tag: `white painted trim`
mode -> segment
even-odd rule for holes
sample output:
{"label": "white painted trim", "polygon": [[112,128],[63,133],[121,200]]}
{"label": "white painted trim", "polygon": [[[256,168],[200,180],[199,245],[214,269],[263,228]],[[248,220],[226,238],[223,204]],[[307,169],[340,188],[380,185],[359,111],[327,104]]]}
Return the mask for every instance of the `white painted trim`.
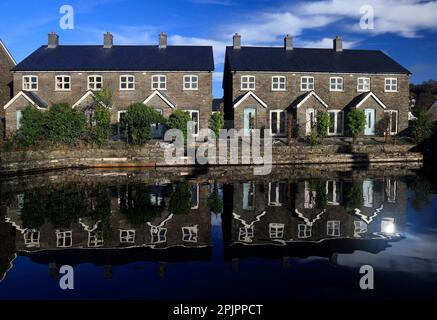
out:
{"label": "white painted trim", "polygon": [[[369,77],[358,77],[357,80],[357,92],[363,93],[364,92],[370,92],[371,90],[371,78]],[[364,79],[369,80],[369,90],[360,90],[359,87],[359,81],[360,79]]]}
{"label": "white painted trim", "polygon": [[[329,88],[330,92],[344,92],[344,79],[343,77],[333,76],[335,77],[330,77],[329,82]],[[341,79],[341,85],[342,89],[336,89],[338,88],[332,89],[331,84],[332,86],[332,82],[330,82],[334,79],[336,79],[336,81],[335,83],[337,88],[338,84],[337,80],[340,79]]]}
{"label": "white painted trim", "polygon": [[17,64],[16,60],[15,60],[10,52],[7,48],[5,44],[4,44],[2,40],[0,40],[0,45],[4,50],[7,54],[11,61],[12,61],[15,67]]}
{"label": "white painted trim", "polygon": [[390,114],[390,123],[391,121],[391,113],[396,113],[396,132],[392,132],[391,129],[391,122],[390,125],[390,135],[394,135],[398,134],[399,130],[399,110],[385,110],[384,113],[386,113]]}
{"label": "white painted trim", "polygon": [[122,114],[123,114],[127,112],[127,110],[119,110],[117,113],[117,123],[120,123],[121,115]]}
{"label": "white painted trim", "polygon": [[157,95],[158,96],[168,105],[175,110],[176,106],[172,104],[169,100],[165,98],[165,96],[161,94],[158,90],[156,90],[142,103],[146,105],[147,105],[148,102]]}
{"label": "white painted trim", "polygon": [[[183,91],[198,91],[199,89],[199,79],[198,75],[192,74],[187,74],[183,76]],[[192,88],[193,81],[192,83],[191,78],[192,77],[196,77],[197,79],[196,84],[197,82],[197,88]],[[190,88],[187,89],[185,86],[186,82],[185,78],[188,77],[189,77],[189,79],[188,83],[190,84]]]}
{"label": "white painted trim", "polygon": [[[79,105],[87,98],[91,95],[94,99],[95,98],[95,94],[91,91],[87,91],[72,107],[72,108],[76,108]],[[99,102],[103,107],[107,107],[103,102]]]}
{"label": "white painted trim", "polygon": [[316,94],[314,90],[312,91],[300,102],[299,103],[296,107],[297,108],[298,108],[304,104],[311,96],[313,96],[326,108],[328,108],[328,104],[323,101],[323,99],[322,99]]}
{"label": "white painted trim", "polygon": [[[121,74],[119,77],[119,90],[122,91],[135,91],[136,87],[136,79],[135,75],[131,74]],[[133,88],[128,88],[128,84],[131,82],[126,81],[126,88],[122,88],[121,86],[122,82],[122,77],[133,77]]]}
{"label": "white painted trim", "polygon": [[[22,90],[25,91],[33,92],[37,92],[39,88],[39,77],[36,75],[32,75],[26,74],[22,76]],[[28,78],[26,77],[31,78],[36,78],[36,82],[37,88],[35,89],[28,89],[24,88],[24,78]],[[30,81],[30,85],[32,84]]]}
{"label": "white painted trim", "polygon": [[256,94],[251,91],[249,91],[235,104],[234,105],[234,109],[236,108],[245,100],[250,96],[252,96],[255,100],[265,108],[267,108],[267,104],[260,99]]}
{"label": "white painted trim", "polygon": [[338,120],[337,116],[339,112],[340,113],[342,114],[342,131],[340,134],[334,133],[330,133],[328,127],[328,136],[339,136],[344,135],[344,134],[345,114],[343,110],[337,109],[332,109],[327,111],[329,116],[330,111],[336,114],[335,123],[335,132],[337,132],[338,126]]}
{"label": "white painted trim", "polygon": [[363,100],[358,104],[357,103],[356,109],[358,109],[369,97],[373,97],[377,102],[383,109],[387,109],[387,108],[383,102],[372,92],[369,92]]}
{"label": "white painted trim", "polygon": [[[159,90],[166,91],[167,89],[167,76],[163,74],[153,74],[151,77],[151,90]],[[160,77],[164,77],[165,78],[164,85],[165,83],[165,88],[160,88],[160,84],[161,84]],[[153,87],[154,83],[158,83],[158,86],[159,88],[155,88]],[[158,81],[154,81],[154,77],[155,78],[158,77]]]}
{"label": "white painted trim", "polygon": [[[256,76],[254,75],[249,75],[245,74],[240,76],[240,90],[243,91],[252,91],[256,89]],[[243,88],[243,78],[246,77],[249,79],[247,79],[247,83],[250,84],[249,78],[250,78],[253,78],[254,82],[253,80],[254,87],[253,89],[248,87],[249,88]]]}
{"label": "white painted trim", "polygon": [[[287,135],[287,111],[282,109],[275,109],[269,111],[269,127],[270,135],[272,136],[279,137],[283,137]],[[276,113],[280,114],[281,112],[285,113],[286,119],[285,128],[285,132],[283,133],[272,134],[272,129],[271,125],[272,121],[272,113]],[[280,118],[278,118],[279,124],[280,122]],[[280,124],[279,127],[278,129],[280,129]]]}
{"label": "white painted trim", "polygon": [[[272,85],[271,87],[272,91],[277,92],[286,91],[287,85],[287,80],[286,76],[278,75],[274,75],[276,76],[272,76]],[[284,88],[280,88],[276,89],[273,87],[274,81],[275,78],[282,79],[286,80],[285,81],[284,83],[285,87]],[[280,83],[278,80],[278,87]]]}
{"label": "white painted trim", "polygon": [[[96,91],[101,91],[103,88],[103,76],[101,75],[95,74],[91,74],[93,75],[88,75],[87,78],[87,90]],[[93,78],[100,77],[101,77],[101,84],[102,88],[100,89],[91,89],[90,86],[90,77],[95,77]]]}
{"label": "white painted trim", "polygon": [[[399,92],[398,79],[394,77],[388,77],[384,79],[384,92],[395,93],[395,92]],[[388,90],[386,88],[387,84],[387,80],[391,80],[389,81],[395,80],[396,82],[396,90],[390,90],[392,89]],[[392,83],[390,83],[390,86],[392,86]]]}
{"label": "white painted trim", "polygon": [[[55,76],[55,91],[58,92],[68,92],[72,90],[72,79],[71,75],[67,75],[57,74]],[[67,78],[69,79],[69,83],[68,81],[70,88],[68,89],[59,89],[57,88],[58,82],[58,78],[61,77],[62,77],[62,83],[64,86],[66,82],[64,81],[66,77]]]}
{"label": "white painted trim", "polygon": [[34,103],[34,101],[29,98],[23,91],[20,91],[17,95],[4,106],[3,109],[6,109],[15,102],[18,98],[23,97],[27,100],[34,106],[38,109],[41,110],[45,111],[47,109],[39,107],[38,105]]}

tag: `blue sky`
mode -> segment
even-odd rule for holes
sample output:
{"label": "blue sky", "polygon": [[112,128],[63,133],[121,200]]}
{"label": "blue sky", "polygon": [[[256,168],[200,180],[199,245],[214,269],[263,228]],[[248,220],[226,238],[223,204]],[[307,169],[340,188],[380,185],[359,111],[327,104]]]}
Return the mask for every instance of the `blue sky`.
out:
{"label": "blue sky", "polygon": [[[214,45],[216,72],[214,78],[214,96],[221,97],[221,80],[225,46],[231,44],[233,32],[241,32],[243,45],[282,45],[282,39],[286,33],[293,34],[296,47],[332,47],[331,39],[338,35],[343,36],[347,48],[381,49],[414,73],[411,81],[415,83],[430,79],[437,79],[437,1],[409,0],[331,0],[305,1],[257,0],[242,0],[238,1],[224,0],[141,1],[137,0],[72,0],[58,1],[54,0],[24,1],[17,0],[0,2],[0,36],[15,58],[19,62],[36,49],[47,42],[47,33],[53,31],[60,35],[61,44],[102,44],[102,34],[107,31],[114,33],[115,44],[156,44],[158,32],[164,31],[169,34],[169,44],[183,44]],[[74,30],[61,30],[59,23],[62,16],[59,12],[62,5],[71,5],[74,10]],[[360,11],[363,5],[370,5],[374,13],[374,29],[360,29],[360,21],[364,13]]]}

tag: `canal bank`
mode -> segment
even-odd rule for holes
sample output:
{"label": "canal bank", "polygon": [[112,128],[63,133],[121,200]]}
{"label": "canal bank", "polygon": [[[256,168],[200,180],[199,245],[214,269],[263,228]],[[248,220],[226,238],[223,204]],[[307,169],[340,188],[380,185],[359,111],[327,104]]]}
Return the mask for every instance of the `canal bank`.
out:
{"label": "canal bank", "polygon": [[[74,149],[3,152],[0,156],[0,175],[6,175],[53,170],[70,169],[105,168],[126,168],[165,167],[174,166],[167,163],[164,158],[165,150],[169,145],[162,142],[151,142],[142,147],[87,149]],[[279,143],[272,147],[272,165],[281,165],[340,164],[347,165],[384,163],[400,163],[423,162],[423,154],[414,151],[415,145],[410,143],[392,144],[379,143],[375,144],[334,144],[314,146],[302,145],[287,145]],[[231,164],[229,151],[226,161],[217,155],[216,166],[227,166]],[[242,156],[240,150],[238,160],[242,165],[247,166],[246,155]],[[199,166],[185,162],[176,166],[188,167]]]}

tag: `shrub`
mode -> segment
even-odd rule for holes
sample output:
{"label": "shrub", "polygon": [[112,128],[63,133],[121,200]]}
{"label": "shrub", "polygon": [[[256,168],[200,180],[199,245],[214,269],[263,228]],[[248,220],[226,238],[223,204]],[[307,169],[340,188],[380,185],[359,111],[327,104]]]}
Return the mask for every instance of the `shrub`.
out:
{"label": "shrub", "polygon": [[349,133],[353,138],[353,143],[355,144],[358,136],[362,134],[365,128],[366,124],[366,119],[364,111],[356,110],[358,109],[354,109],[350,111],[349,110],[347,117],[347,124],[346,126]]}
{"label": "shrub", "polygon": [[17,133],[17,138],[20,144],[24,146],[32,146],[41,140],[42,140],[46,132],[45,129],[45,114],[33,106],[27,106],[22,112],[22,117],[20,123],[20,127]]}
{"label": "shrub", "polygon": [[413,122],[411,132],[413,139],[418,143],[420,143],[428,139],[432,136],[433,132],[433,123],[431,115],[424,110],[425,109],[420,109],[416,114],[416,118]]}
{"label": "shrub", "polygon": [[160,123],[165,124],[165,120],[163,116],[154,109],[141,103],[134,103],[129,106],[123,121],[121,124],[121,128],[126,134],[128,141],[133,144],[140,145],[145,143],[151,139],[150,128],[153,123]]}
{"label": "shrub", "polygon": [[352,211],[356,209],[360,209],[363,207],[364,203],[363,188],[361,184],[355,181],[347,191],[346,194],[345,206],[348,211]]}
{"label": "shrub", "polygon": [[177,129],[183,131],[185,142],[187,139],[188,132],[187,127],[187,122],[191,121],[191,118],[189,113],[185,111],[180,110],[176,110],[169,118],[168,122],[168,126],[172,129]]}
{"label": "shrub", "polygon": [[219,134],[221,129],[223,129],[224,123],[224,114],[221,112],[215,112],[217,113],[213,113],[210,119],[209,123],[209,127],[215,134],[217,139],[219,138]]}
{"label": "shrub", "polygon": [[48,138],[51,142],[59,144],[74,145],[82,138],[85,132],[86,124],[86,118],[84,114],[72,108],[67,104],[55,104],[50,107],[46,116],[46,123],[48,135]]}
{"label": "shrub", "polygon": [[312,146],[314,146],[320,143],[320,140],[319,135],[317,129],[318,128],[313,128],[310,133],[311,134],[307,137],[308,143]]}
{"label": "shrub", "polygon": [[105,87],[100,91],[98,91],[94,92],[94,100],[98,103],[100,103],[107,107],[107,108],[111,108],[113,104],[113,92],[111,88],[109,87]]}
{"label": "shrub", "polygon": [[111,114],[107,107],[100,106],[96,108],[95,115],[95,142],[99,145],[97,146],[101,146],[107,143],[109,139],[111,132]]}
{"label": "shrub", "polygon": [[323,112],[318,112],[317,116],[317,120],[316,127],[318,136],[320,140],[323,140],[327,136],[330,123],[330,118],[328,112],[321,111]]}

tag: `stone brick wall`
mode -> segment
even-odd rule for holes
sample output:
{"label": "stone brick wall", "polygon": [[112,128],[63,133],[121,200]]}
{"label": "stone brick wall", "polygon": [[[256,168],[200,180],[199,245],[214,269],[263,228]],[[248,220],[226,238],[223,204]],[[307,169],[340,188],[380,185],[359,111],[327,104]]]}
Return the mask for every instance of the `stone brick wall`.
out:
{"label": "stone brick wall", "polygon": [[[236,113],[233,118],[236,128],[241,129],[243,124],[242,117],[243,111],[238,109],[243,109],[249,105],[257,108],[259,111],[257,121],[257,128],[269,127],[269,110],[284,110],[289,109],[293,102],[299,97],[306,93],[301,91],[301,76],[310,76],[314,77],[316,94],[328,104],[328,110],[343,110],[356,97],[363,93],[357,91],[357,78],[362,77],[370,78],[371,84],[371,91],[387,106],[387,110],[399,110],[399,133],[408,128],[409,94],[409,89],[410,77],[405,74],[400,75],[350,74],[297,73],[246,72],[231,72],[227,70],[225,76],[226,81],[225,90],[231,90],[231,92],[225,92],[225,109],[228,114]],[[256,87],[253,91],[258,97],[266,103],[268,107],[265,111],[259,110],[260,106],[259,104],[252,101],[242,104],[236,109],[232,111],[232,105],[235,100],[248,92],[241,90],[241,75],[252,75],[256,77]],[[286,76],[286,91],[272,91],[272,76]],[[330,77],[342,77],[344,84],[344,90],[340,92],[330,91]],[[385,78],[396,77],[398,80],[398,92],[385,92],[384,88]],[[374,101],[367,100],[376,111],[376,122],[380,121],[384,110]],[[301,112],[305,113],[304,109],[298,112],[297,119],[298,123],[305,121],[302,117]]]}
{"label": "stone brick wall", "polygon": [[5,115],[3,107],[11,98],[12,94],[12,85],[13,77],[10,71],[15,65],[14,61],[11,60],[8,54],[0,43],[0,139],[2,139],[4,134],[3,121]]}

